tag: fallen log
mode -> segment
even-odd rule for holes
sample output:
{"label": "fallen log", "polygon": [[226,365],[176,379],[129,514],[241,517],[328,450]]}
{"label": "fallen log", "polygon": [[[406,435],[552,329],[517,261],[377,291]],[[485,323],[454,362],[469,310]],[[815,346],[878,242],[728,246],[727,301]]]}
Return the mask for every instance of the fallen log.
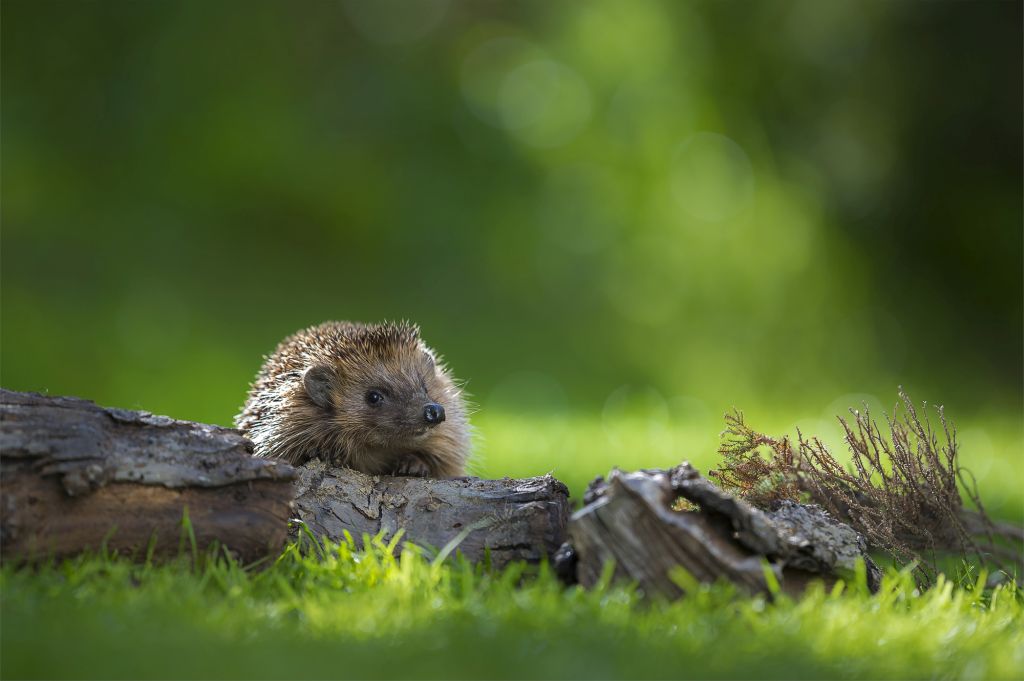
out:
{"label": "fallen log", "polygon": [[198,549],[217,541],[246,563],[280,550],[286,540],[296,471],[285,463],[251,457],[252,444],[235,430],[173,419],[144,412],[101,407],[87,400],[0,390],[0,491],[3,513],[0,522],[0,556],[28,560],[67,556],[105,546],[122,554],[167,556],[179,553],[186,508]]}
{"label": "fallen log", "polygon": [[[559,573],[588,586],[596,583],[606,562],[614,561],[616,575],[637,581],[644,590],[673,597],[683,592],[672,572],[680,566],[702,582],[728,578],[752,592],[769,590],[763,566],[767,565],[788,591],[817,575],[830,579],[851,574],[859,558],[866,562],[869,584],[877,586],[878,570],[866,555],[864,539],[816,507],[789,503],[765,513],[723,492],[686,464],[667,471],[615,472],[591,485],[584,499],[585,507],[569,518],[568,489],[550,475],[520,480],[434,479],[370,476],[312,461],[297,469],[282,462],[251,457],[252,444],[235,430],[121,409],[103,408],[85,400],[0,390],[0,547],[4,560],[60,557],[102,547],[137,556],[178,554],[186,509],[199,550],[217,541],[246,562],[278,552],[288,537],[288,519],[298,519],[315,538],[336,541],[381,535],[386,541],[402,530],[405,541],[445,553],[458,549],[471,561],[489,560],[496,568],[516,560],[536,562],[553,556],[568,534],[569,542],[554,556]],[[671,508],[680,496],[699,506],[697,510],[680,512]]]}
{"label": "fallen log", "polygon": [[217,540],[246,562],[276,553],[288,538],[289,519],[301,520],[318,539],[343,540],[347,531],[360,544],[363,534],[390,536],[404,529],[404,540],[426,548],[456,548],[472,561],[488,560],[498,568],[514,560],[539,561],[549,557],[564,540],[569,508],[567,487],[550,476],[521,480],[433,479],[368,476],[352,470],[331,468],[316,460],[296,469],[282,462],[252,457],[252,443],[235,430],[122,409],[104,408],[80,399],[0,390],[0,493],[3,497],[0,542],[3,558],[32,559],[66,556],[102,547],[141,557],[152,547],[155,556],[175,556],[180,548],[183,515],[186,509],[199,550]]}
{"label": "fallen log", "polygon": [[363,535],[381,535],[386,542],[400,529],[404,530],[403,539],[424,548],[457,550],[474,563],[487,558],[492,566],[500,567],[517,560],[536,562],[550,558],[563,542],[570,508],[568,488],[550,475],[532,478],[488,480],[473,478],[447,480],[403,477],[371,476],[356,471],[329,467],[318,459],[300,467],[295,507],[298,517],[316,537],[342,541],[347,533],[360,544]]}
{"label": "fallen log", "polygon": [[[877,590],[881,572],[868,556],[866,541],[847,525],[834,520],[818,506],[784,502],[771,512],[764,512],[726,493],[702,476],[688,463],[666,470],[645,470],[633,473],[612,470],[607,479],[597,478],[584,495],[584,506],[571,517],[568,530],[569,542],[556,556],[556,571],[588,587],[597,583],[607,562],[614,563],[614,578],[636,581],[644,592],[674,598],[683,594],[685,581],[676,573],[680,568],[701,583],[726,578],[752,593],[771,593],[766,567],[786,593],[799,593],[811,579],[820,578],[829,583],[855,575],[858,559],[864,563],[869,588]],[[690,510],[676,510],[680,498],[689,502]]]}

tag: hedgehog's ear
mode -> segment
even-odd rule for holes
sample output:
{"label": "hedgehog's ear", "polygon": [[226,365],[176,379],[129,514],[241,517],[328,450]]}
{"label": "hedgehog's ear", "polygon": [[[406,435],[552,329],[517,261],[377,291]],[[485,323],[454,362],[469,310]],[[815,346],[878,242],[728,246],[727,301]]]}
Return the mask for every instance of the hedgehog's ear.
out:
{"label": "hedgehog's ear", "polygon": [[331,393],[331,384],[335,377],[334,371],[330,367],[323,365],[314,365],[305,370],[303,374],[303,382],[305,390],[314,403],[323,408],[330,408],[332,404]]}

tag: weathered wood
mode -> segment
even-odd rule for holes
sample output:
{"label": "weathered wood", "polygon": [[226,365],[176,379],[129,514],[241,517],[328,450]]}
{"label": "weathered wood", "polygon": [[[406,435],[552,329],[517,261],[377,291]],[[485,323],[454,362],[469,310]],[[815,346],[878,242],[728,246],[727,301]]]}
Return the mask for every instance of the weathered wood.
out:
{"label": "weathered wood", "polygon": [[296,470],[284,463],[251,457],[251,443],[235,430],[173,419],[144,412],[100,407],[86,400],[0,390],[0,492],[3,496],[0,541],[3,559],[59,557],[101,547],[141,555],[152,545],[155,555],[177,554],[185,507],[200,549],[216,540],[247,562],[279,550],[286,539]]}
{"label": "weathered wood", "polygon": [[[722,491],[686,463],[669,470],[647,470],[631,473],[613,470],[606,481],[598,477],[585,494],[585,507],[574,514],[569,523],[570,546],[560,552],[557,568],[564,572],[566,563],[574,565],[575,578],[587,587],[597,582],[606,563],[614,561],[615,577],[634,580],[647,592],[674,598],[683,594],[681,582],[672,576],[680,567],[702,583],[727,578],[750,592],[770,592],[764,566],[768,567],[786,592],[799,592],[810,579],[821,576],[826,582],[853,575],[858,558],[866,563],[869,587],[877,588],[880,573],[866,552],[866,541],[849,527],[836,521],[817,506],[787,503],[772,512],[764,512]],[[696,510],[672,510],[679,497],[697,505]]]}
{"label": "weathered wood", "polygon": [[499,567],[515,560],[538,561],[551,556],[564,540],[569,510],[568,489],[551,475],[524,479],[487,480],[472,478],[446,480],[368,475],[347,469],[333,468],[316,459],[300,467],[296,504],[297,515],[316,536],[340,542],[346,531],[359,542],[364,533],[373,536],[380,532],[389,540],[400,527],[404,530],[403,540],[424,547],[443,548],[451,542],[471,561],[481,561],[487,553],[492,565]]}
{"label": "weathered wood", "polygon": [[339,541],[346,530],[356,539],[383,531],[388,538],[402,527],[405,541],[440,549],[454,540],[462,553],[475,562],[488,556],[496,567],[514,560],[538,561],[551,555],[564,540],[569,506],[566,486],[549,476],[523,480],[433,479],[368,476],[353,470],[329,468],[316,459],[297,471],[283,462],[252,457],[252,444],[235,430],[121,409],[103,408],[85,400],[0,390],[0,489],[4,498],[0,538],[3,558],[65,556],[102,546],[142,556],[154,535],[156,555],[177,554],[185,507],[200,549],[217,540],[248,561],[278,550],[287,538],[288,519],[298,516],[315,535]]}
{"label": "weathered wood", "polygon": [[[497,568],[515,560],[537,561],[554,556],[557,571],[586,585],[596,582],[606,561],[615,561],[617,575],[636,580],[646,591],[677,597],[683,590],[671,572],[680,566],[702,582],[727,577],[753,592],[767,590],[763,565],[767,564],[786,589],[794,590],[811,576],[849,575],[860,557],[865,560],[871,585],[877,583],[877,570],[866,555],[863,539],[816,507],[788,503],[767,514],[721,491],[686,464],[667,471],[616,472],[590,486],[582,509],[569,520],[568,489],[551,476],[519,480],[433,479],[371,476],[313,461],[297,470],[282,462],[251,457],[251,443],[234,430],[133,411],[102,408],[88,401],[0,390],[0,492],[3,498],[0,543],[4,560],[59,557],[102,546],[142,557],[151,546],[157,556],[177,554],[186,507],[199,548],[219,541],[246,562],[277,552],[288,537],[288,519],[297,516],[314,535],[332,540],[381,534],[388,540],[401,528],[405,541],[442,550],[456,548],[474,562],[488,557]],[[681,496],[700,506],[698,511],[673,511],[671,505]],[[559,549],[568,535],[572,545]]]}

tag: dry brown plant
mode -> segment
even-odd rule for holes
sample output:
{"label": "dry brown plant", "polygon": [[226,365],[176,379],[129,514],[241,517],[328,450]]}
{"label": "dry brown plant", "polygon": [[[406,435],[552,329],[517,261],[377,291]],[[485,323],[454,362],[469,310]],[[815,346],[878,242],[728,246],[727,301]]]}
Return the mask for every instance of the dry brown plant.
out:
{"label": "dry brown plant", "polygon": [[773,438],[748,427],[740,411],[728,413],[720,451],[723,461],[718,470],[708,472],[719,484],[761,507],[770,507],[785,499],[800,501],[811,499],[864,535],[873,546],[888,552],[901,564],[916,562],[925,581],[937,570],[936,562],[940,555],[958,554],[1017,576],[1024,565],[1021,547],[1024,537],[1024,527],[992,520],[986,512],[972,475],[959,465],[957,431],[940,406],[936,407],[939,427],[933,427],[926,403],[920,414],[901,387],[898,406],[885,419],[885,433],[867,409],[850,409],[852,418],[838,417],[851,455],[850,466],[843,466],[818,437],[805,438],[798,429],[795,444],[789,437]]}

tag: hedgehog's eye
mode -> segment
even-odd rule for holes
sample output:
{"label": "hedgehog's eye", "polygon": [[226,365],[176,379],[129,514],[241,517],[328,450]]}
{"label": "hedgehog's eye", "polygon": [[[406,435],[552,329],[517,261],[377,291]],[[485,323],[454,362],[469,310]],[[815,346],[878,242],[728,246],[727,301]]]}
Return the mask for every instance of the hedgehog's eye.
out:
{"label": "hedgehog's eye", "polygon": [[377,405],[384,401],[384,396],[380,392],[376,390],[371,390],[366,393],[366,401],[371,405]]}

